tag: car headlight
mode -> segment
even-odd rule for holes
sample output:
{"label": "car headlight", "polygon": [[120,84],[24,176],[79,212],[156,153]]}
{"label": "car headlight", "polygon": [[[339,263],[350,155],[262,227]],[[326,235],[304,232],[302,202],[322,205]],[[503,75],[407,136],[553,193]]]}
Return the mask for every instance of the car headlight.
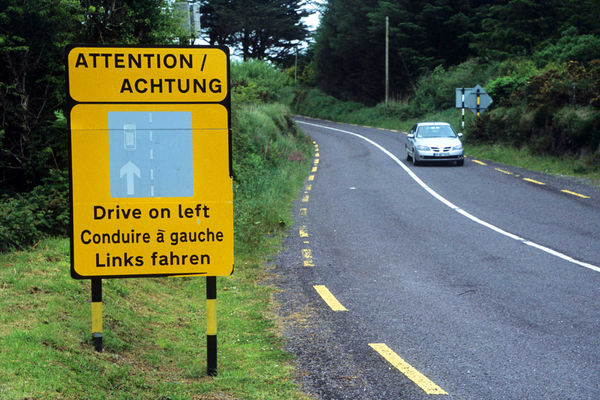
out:
{"label": "car headlight", "polygon": [[462,144],[458,145],[457,145],[452,148],[452,150],[462,150],[463,148]]}
{"label": "car headlight", "polygon": [[430,148],[428,146],[420,145],[416,145],[416,149],[418,150],[425,151],[430,151]]}

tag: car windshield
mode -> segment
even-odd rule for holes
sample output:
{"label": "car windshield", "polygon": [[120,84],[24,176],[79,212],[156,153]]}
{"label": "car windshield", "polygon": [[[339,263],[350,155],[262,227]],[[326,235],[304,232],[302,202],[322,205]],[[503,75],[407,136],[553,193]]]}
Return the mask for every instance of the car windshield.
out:
{"label": "car windshield", "polygon": [[431,137],[456,137],[456,135],[450,126],[446,125],[426,125],[418,128],[417,135],[415,136],[424,138]]}

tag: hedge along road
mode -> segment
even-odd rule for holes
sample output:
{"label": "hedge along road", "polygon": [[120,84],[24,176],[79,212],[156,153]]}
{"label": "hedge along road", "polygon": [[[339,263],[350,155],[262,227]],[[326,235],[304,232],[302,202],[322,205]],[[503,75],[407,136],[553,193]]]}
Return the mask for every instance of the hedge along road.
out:
{"label": "hedge along road", "polygon": [[276,265],[283,289],[280,300],[291,348],[297,355],[306,389],[321,398],[414,399],[437,397],[464,399],[600,399],[600,320],[597,315],[600,308],[600,193],[594,188],[572,181],[467,158],[464,167],[437,164],[414,167],[405,163],[404,134],[298,117],[300,127],[315,140],[318,152],[311,177],[297,203],[297,225]]}

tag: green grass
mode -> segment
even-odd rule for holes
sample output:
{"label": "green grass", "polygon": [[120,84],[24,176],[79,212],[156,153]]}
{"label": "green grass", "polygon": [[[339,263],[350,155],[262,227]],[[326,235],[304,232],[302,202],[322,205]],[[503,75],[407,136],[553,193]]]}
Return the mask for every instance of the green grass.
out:
{"label": "green grass", "polygon": [[600,188],[600,171],[590,169],[580,160],[572,158],[560,158],[533,154],[526,148],[518,149],[500,144],[490,145],[483,145],[467,144],[465,147],[466,154],[474,158],[494,161],[531,170],[542,172],[547,174],[569,176],[583,179]]}
{"label": "green grass", "polygon": [[[292,356],[281,349],[284,345],[271,315],[274,289],[261,283],[269,277],[260,262],[249,258],[239,259],[233,276],[218,278],[219,352],[219,375],[213,379],[206,376],[205,330],[205,278],[161,278],[104,280],[104,333],[105,351],[101,354],[94,351],[90,341],[90,281],[76,281],[69,277],[69,243],[67,239],[50,239],[41,242],[34,250],[8,253],[0,256],[0,399],[197,399],[212,398],[235,399],[304,399],[290,379]],[[276,251],[279,240],[272,238],[262,253]]]}

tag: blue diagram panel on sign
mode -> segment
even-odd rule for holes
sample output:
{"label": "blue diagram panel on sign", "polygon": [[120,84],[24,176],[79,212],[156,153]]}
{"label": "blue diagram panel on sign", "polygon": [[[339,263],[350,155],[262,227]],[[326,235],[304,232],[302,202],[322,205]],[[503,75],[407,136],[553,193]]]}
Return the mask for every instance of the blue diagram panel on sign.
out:
{"label": "blue diagram panel on sign", "polygon": [[181,197],[193,197],[193,150],[192,119],[191,112],[116,112],[108,112],[109,142],[110,192],[112,198]]}

